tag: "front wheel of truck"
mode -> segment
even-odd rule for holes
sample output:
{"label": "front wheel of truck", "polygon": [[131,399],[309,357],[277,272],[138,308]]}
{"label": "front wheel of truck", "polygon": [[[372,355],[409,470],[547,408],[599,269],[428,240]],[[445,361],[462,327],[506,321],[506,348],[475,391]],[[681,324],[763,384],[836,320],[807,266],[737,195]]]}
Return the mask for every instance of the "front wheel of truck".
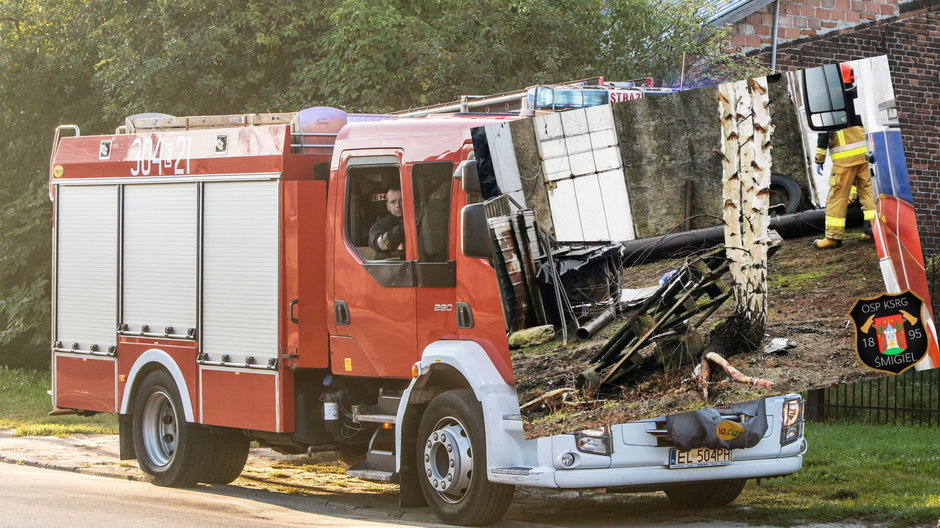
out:
{"label": "front wheel of truck", "polygon": [[668,487],[664,490],[668,498],[673,502],[684,507],[695,508],[724,506],[734,501],[741,493],[746,483],[745,479],[716,481],[679,485]]}
{"label": "front wheel of truck", "polygon": [[135,398],[133,413],[133,435],[135,451],[140,468],[155,485],[177,487],[191,486],[204,479],[211,459],[209,431],[200,425],[186,422],[180,396],[175,382],[170,374],[162,370],[156,370],[147,375],[142,382]]}
{"label": "front wheel of truck", "polygon": [[508,509],[514,493],[514,486],[491,483],[487,477],[485,430],[482,409],[471,390],[461,389],[442,393],[433,399],[424,412],[418,430],[416,455],[421,490],[429,505],[439,518],[450,524],[473,526],[490,524],[500,519]]}

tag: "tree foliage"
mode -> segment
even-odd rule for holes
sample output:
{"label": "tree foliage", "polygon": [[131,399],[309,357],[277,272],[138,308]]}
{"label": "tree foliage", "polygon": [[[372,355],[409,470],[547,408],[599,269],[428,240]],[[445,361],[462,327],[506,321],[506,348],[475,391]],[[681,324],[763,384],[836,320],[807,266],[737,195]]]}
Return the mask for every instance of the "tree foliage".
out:
{"label": "tree foliage", "polygon": [[678,80],[685,53],[687,84],[715,81],[747,72],[722,54],[723,32],[708,33],[696,5],[687,0],[317,0],[302,2],[271,2],[262,0],[97,0],[0,0],[0,124],[5,132],[0,142],[0,325],[0,364],[43,366],[48,363],[51,215],[46,186],[53,127],[65,123],[79,123],[84,133],[108,133],[128,115],[147,111],[184,115],[295,110],[324,104],[362,112],[381,112],[454,100],[461,94],[495,93],[534,84],[603,75],[612,80],[652,76],[669,84]]}

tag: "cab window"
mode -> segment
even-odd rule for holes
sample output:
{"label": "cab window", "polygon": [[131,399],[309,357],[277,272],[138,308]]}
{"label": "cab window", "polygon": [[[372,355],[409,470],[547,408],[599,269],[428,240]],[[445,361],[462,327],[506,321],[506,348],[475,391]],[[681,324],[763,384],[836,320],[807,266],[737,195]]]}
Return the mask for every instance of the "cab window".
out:
{"label": "cab window", "polygon": [[416,163],[411,170],[417,225],[418,249],[419,260],[425,262],[447,262],[449,253],[449,231],[454,165],[450,162]]}
{"label": "cab window", "polygon": [[403,220],[403,209],[400,174],[397,166],[353,166],[348,169],[347,176],[346,215],[345,221],[347,238],[365,260],[404,260],[405,238]]}

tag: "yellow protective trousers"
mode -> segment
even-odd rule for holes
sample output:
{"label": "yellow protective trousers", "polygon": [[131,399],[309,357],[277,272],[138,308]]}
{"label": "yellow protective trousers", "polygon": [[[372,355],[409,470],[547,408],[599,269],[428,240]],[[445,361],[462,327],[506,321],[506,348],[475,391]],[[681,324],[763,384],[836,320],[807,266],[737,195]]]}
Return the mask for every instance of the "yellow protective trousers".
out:
{"label": "yellow protective trousers", "polygon": [[868,163],[864,163],[846,166],[839,164],[834,164],[830,179],[830,187],[827,201],[825,225],[827,238],[842,240],[845,234],[846,212],[849,202],[852,186],[856,187],[858,197],[861,203],[866,221],[874,219],[875,207]]}

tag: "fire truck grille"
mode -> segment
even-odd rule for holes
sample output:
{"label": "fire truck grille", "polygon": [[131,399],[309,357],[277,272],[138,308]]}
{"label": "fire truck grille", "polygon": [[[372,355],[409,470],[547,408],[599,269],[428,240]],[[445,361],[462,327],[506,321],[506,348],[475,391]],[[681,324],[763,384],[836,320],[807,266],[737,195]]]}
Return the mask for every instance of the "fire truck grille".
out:
{"label": "fire truck grille", "polygon": [[[656,428],[646,432],[656,438],[657,443],[656,447],[675,447],[675,446],[669,435],[667,428],[667,423],[665,418],[655,419]],[[745,414],[737,413],[721,413],[722,419],[727,421],[731,421],[743,425],[748,424],[753,417]]]}

